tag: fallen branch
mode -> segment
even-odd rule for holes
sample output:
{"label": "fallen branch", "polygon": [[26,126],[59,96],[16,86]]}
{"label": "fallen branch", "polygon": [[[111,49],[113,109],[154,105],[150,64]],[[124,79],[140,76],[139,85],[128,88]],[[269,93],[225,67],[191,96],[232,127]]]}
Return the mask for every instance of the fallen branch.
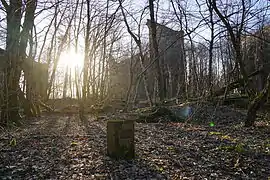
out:
{"label": "fallen branch", "polygon": [[52,108],[44,103],[40,100],[38,102],[41,107],[45,108],[48,112],[52,112],[54,110]]}
{"label": "fallen branch", "polygon": [[[212,93],[214,94],[211,95],[216,96],[224,95],[226,93],[224,92],[229,92],[237,88],[244,87],[245,85],[244,79],[242,78],[240,79],[238,79],[238,80],[231,83]],[[263,72],[264,72],[265,67],[261,68],[255,71],[249,75],[248,76],[248,77],[251,82],[251,78],[262,73]]]}

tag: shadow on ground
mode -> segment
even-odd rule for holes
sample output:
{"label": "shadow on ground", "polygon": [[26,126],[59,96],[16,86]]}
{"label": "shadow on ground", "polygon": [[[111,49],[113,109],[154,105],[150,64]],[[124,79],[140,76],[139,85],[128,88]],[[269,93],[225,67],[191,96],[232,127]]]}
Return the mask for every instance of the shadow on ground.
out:
{"label": "shadow on ground", "polygon": [[81,122],[84,128],[89,136],[87,143],[91,148],[91,149],[87,154],[95,153],[91,158],[91,160],[95,165],[91,168],[86,170],[91,173],[91,177],[95,179],[166,179],[166,175],[162,174],[162,169],[157,169],[159,168],[154,166],[149,165],[152,164],[146,160],[141,158],[137,156],[134,160],[118,160],[108,157],[106,151],[106,125],[105,127],[106,122],[102,121],[89,121],[89,119],[83,119]]}
{"label": "shadow on ground", "polygon": [[[211,127],[200,125],[192,125],[184,126],[180,123],[136,123],[135,128],[136,158],[130,161],[110,159],[106,154],[106,121],[102,120],[96,121],[93,117],[89,116],[81,121],[77,115],[64,116],[56,115],[52,115],[36,119],[30,122],[26,127],[18,130],[0,134],[0,179],[185,179],[257,179],[267,179],[270,175],[270,155],[267,149],[270,142],[270,135],[269,130],[255,129],[247,131],[237,124],[233,127]],[[11,138],[16,139],[16,145],[9,145]]]}

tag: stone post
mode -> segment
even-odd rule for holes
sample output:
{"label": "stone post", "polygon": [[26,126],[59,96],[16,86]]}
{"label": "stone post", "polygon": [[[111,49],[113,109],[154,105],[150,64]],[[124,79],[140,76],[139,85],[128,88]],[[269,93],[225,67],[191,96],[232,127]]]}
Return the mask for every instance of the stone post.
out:
{"label": "stone post", "polygon": [[130,120],[109,120],[107,123],[107,152],[110,157],[118,159],[131,159],[135,157],[134,133],[134,121]]}

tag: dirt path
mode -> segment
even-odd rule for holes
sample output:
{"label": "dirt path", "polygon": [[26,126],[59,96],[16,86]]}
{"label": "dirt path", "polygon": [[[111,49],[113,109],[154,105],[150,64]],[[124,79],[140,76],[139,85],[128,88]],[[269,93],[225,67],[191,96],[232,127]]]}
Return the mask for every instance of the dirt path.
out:
{"label": "dirt path", "polygon": [[211,127],[200,125],[189,125],[184,127],[181,123],[136,124],[136,159],[131,161],[117,160],[110,159],[106,155],[106,120],[101,120],[97,121],[90,117],[84,121],[80,121],[77,115],[62,116],[58,115],[51,115],[33,120],[23,128],[10,132],[13,136],[3,131],[0,136],[0,179],[206,179],[266,179],[270,177],[270,134],[268,128],[255,128],[250,131],[247,131],[237,124],[232,127],[221,126],[219,127]]}

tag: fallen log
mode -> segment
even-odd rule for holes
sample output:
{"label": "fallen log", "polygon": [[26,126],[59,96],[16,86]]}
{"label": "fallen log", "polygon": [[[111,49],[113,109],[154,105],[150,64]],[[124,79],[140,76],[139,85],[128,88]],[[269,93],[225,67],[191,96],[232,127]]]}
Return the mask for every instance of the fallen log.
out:
{"label": "fallen log", "polygon": [[[229,92],[237,88],[244,87],[245,85],[244,79],[242,78],[240,79],[239,79],[225,86],[218,90],[213,92],[212,96],[218,96],[223,95],[226,93],[224,92]],[[260,74],[260,73],[264,72],[264,68],[265,70],[264,66],[263,68],[261,68],[255,71],[249,75],[248,76],[248,77],[251,82],[252,79],[251,78],[255,76]]]}
{"label": "fallen log", "polygon": [[221,103],[223,105],[234,105],[236,107],[243,108],[247,108],[249,103],[249,99],[247,95],[234,94],[230,94],[224,98],[224,95],[217,96],[211,99],[211,102],[215,104],[219,104]]}
{"label": "fallen log", "polygon": [[48,112],[52,112],[54,110],[52,108],[44,103],[40,100],[38,102],[40,106],[47,110]]}
{"label": "fallen log", "polygon": [[161,117],[165,117],[169,118],[169,121],[176,122],[180,122],[184,120],[180,117],[178,117],[173,111],[166,107],[150,107],[152,108],[147,108],[147,111],[142,112],[138,112],[138,120],[137,118],[136,122],[147,123],[157,123],[159,122]]}
{"label": "fallen log", "polygon": [[21,103],[22,103],[22,107],[24,111],[24,115],[26,115],[26,117],[39,117],[40,115],[39,107],[37,103],[35,103],[33,99],[30,99],[30,100],[26,98],[24,93],[20,88],[19,86],[18,88],[19,90],[18,97]]}

